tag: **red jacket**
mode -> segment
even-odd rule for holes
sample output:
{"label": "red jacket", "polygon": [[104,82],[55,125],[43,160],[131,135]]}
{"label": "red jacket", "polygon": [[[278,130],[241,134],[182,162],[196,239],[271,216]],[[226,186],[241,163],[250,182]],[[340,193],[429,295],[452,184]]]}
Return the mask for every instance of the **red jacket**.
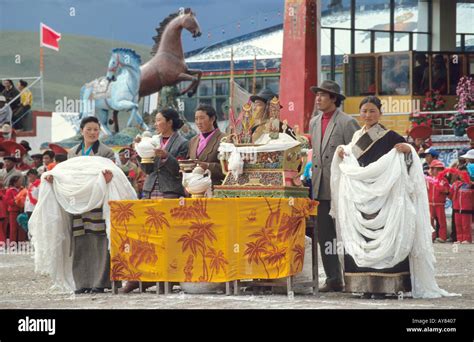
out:
{"label": "red jacket", "polygon": [[460,208],[459,193],[459,189],[463,184],[463,182],[458,180],[459,181],[455,181],[451,186],[449,197],[452,201],[453,210],[459,210]]}
{"label": "red jacket", "polygon": [[453,209],[461,212],[466,211],[473,214],[474,208],[474,187],[472,184],[468,184],[461,181],[456,181],[452,187],[452,196],[450,193],[450,196],[453,202]]}
{"label": "red jacket", "polygon": [[7,206],[8,211],[11,212],[19,212],[22,210],[16,205],[15,201],[15,198],[18,193],[19,193],[20,189],[14,188],[15,187],[11,187],[7,189],[5,197],[5,202]]}
{"label": "red jacket", "polygon": [[460,210],[461,212],[466,211],[470,211],[472,214],[474,210],[474,188],[472,184],[470,185],[465,184],[464,186],[460,188],[459,192]]}
{"label": "red jacket", "polygon": [[7,217],[7,206],[5,200],[6,189],[0,189],[0,219],[3,219]]}
{"label": "red jacket", "polygon": [[445,205],[446,199],[449,193],[450,189],[449,182],[445,179],[439,180],[435,178],[431,177],[427,177],[428,195],[429,205]]}

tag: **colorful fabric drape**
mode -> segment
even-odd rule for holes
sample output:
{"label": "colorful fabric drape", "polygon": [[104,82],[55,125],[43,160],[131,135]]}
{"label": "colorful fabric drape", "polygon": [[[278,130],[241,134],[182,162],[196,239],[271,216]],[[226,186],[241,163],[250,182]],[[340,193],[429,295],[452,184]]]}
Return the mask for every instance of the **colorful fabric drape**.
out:
{"label": "colorful fabric drape", "polygon": [[306,218],[317,213],[317,202],[308,199],[244,198],[215,198],[211,199],[172,199],[129,201],[111,201],[111,280],[121,280],[185,282],[223,282],[241,279],[274,279],[297,274],[302,270],[304,253]]}

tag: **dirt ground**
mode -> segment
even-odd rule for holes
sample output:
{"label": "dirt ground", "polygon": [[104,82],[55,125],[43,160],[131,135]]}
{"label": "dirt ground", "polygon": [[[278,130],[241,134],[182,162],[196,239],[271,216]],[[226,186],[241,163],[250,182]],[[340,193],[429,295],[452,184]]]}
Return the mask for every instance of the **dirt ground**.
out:
{"label": "dirt ground", "polygon": [[[368,299],[361,299],[349,293],[339,293],[321,294],[319,298],[311,295],[295,295],[293,299],[283,295],[258,295],[244,294],[240,296],[228,296],[224,294],[202,295],[185,294],[177,291],[169,295],[156,295],[154,286],[145,293],[119,294],[115,296],[111,293],[74,295],[50,291],[52,283],[47,276],[35,274],[33,255],[22,255],[4,254],[0,255],[0,309],[119,309],[462,309],[474,309],[474,245],[436,244],[434,245],[437,261],[437,280],[440,287],[450,292],[462,294],[462,296],[427,300],[407,298],[401,300],[394,297],[382,300]],[[324,271],[320,268],[320,282],[324,280]]]}

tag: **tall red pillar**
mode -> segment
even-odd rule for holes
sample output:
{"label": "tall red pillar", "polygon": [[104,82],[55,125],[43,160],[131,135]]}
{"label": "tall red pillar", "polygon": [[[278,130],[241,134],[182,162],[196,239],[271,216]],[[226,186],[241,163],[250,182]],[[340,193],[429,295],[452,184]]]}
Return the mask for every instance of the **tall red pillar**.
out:
{"label": "tall red pillar", "polygon": [[282,57],[280,83],[280,100],[283,107],[281,111],[281,120],[286,119],[291,127],[298,125],[301,133],[309,131],[309,122],[313,111],[314,101],[314,94],[310,91],[310,87],[317,84],[318,71],[317,30],[318,26],[317,19],[317,0],[285,0],[284,30],[283,53]]}

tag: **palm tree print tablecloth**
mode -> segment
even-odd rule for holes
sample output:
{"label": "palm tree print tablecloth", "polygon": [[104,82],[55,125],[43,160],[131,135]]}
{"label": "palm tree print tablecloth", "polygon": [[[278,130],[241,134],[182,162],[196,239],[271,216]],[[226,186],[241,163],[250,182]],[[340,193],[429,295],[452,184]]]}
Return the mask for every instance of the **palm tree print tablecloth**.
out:
{"label": "palm tree print tablecloth", "polygon": [[244,279],[274,279],[294,275],[300,272],[303,266],[306,218],[317,213],[317,201],[301,198],[230,198],[190,199],[171,199],[132,201],[111,201],[111,280],[130,280],[156,282],[223,282]]}

